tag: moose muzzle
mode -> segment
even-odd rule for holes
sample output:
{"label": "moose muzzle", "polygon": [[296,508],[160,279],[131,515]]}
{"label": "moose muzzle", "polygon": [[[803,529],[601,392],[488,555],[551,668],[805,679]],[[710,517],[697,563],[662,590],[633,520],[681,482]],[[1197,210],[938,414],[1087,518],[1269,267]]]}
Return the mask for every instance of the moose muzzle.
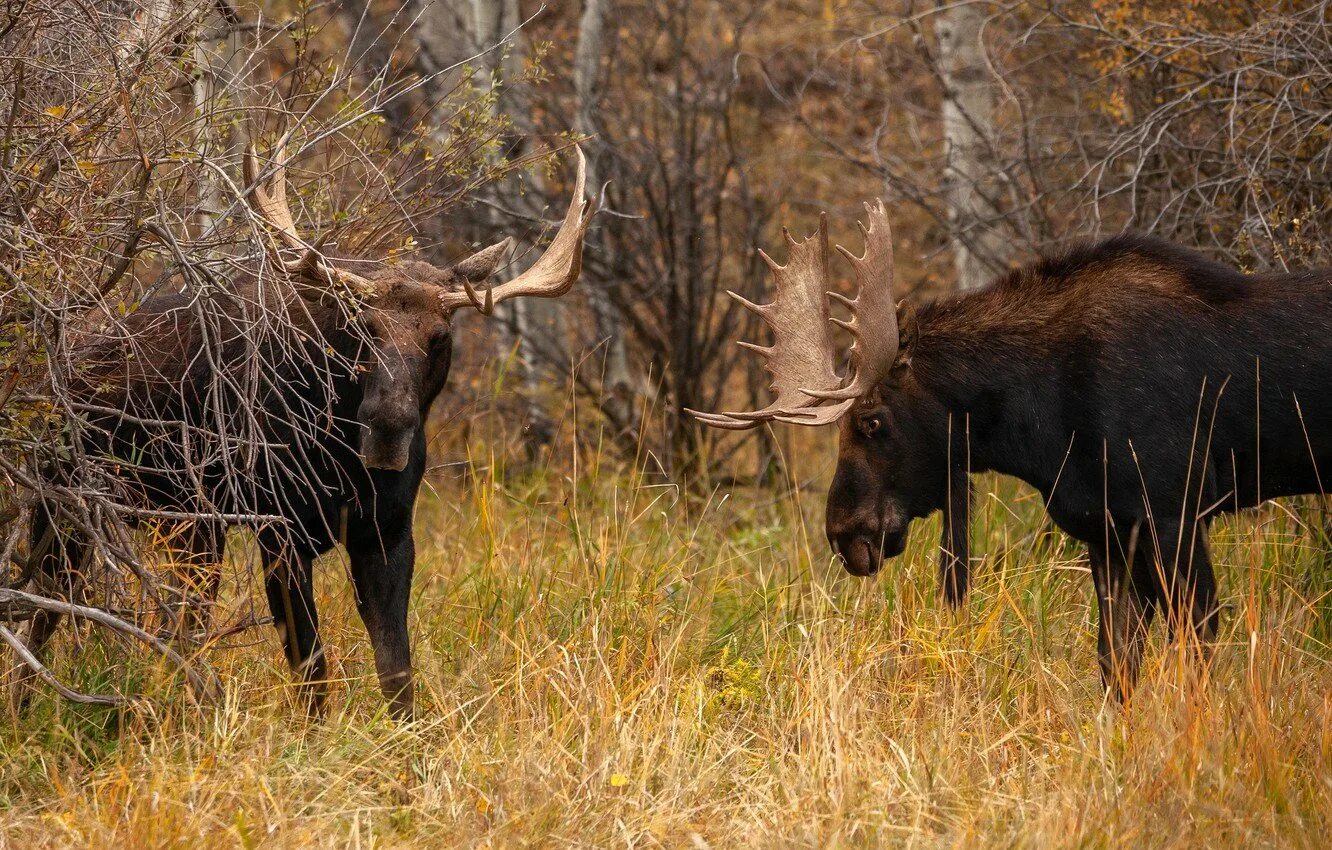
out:
{"label": "moose muzzle", "polygon": [[363,434],[361,449],[362,460],[366,467],[400,472],[406,468],[409,460],[415,429],[386,432],[372,427]]}
{"label": "moose muzzle", "polygon": [[827,538],[832,549],[842,559],[845,569],[852,575],[863,577],[877,573],[885,560],[898,556],[904,551],[907,538],[907,529],[872,529],[865,526],[840,529],[830,523],[827,529]]}
{"label": "moose muzzle", "polygon": [[360,452],[362,460],[367,468],[400,471],[407,467],[415,435],[420,425],[420,413],[412,399],[384,398],[388,394],[373,393],[362,404],[358,418],[362,426]]}

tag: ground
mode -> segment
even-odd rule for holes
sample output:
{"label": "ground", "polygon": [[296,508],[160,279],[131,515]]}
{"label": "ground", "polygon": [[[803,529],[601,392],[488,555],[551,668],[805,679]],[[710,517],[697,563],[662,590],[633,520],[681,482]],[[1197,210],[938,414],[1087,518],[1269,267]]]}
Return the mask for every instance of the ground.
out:
{"label": "ground", "polygon": [[[822,491],[721,489],[709,500],[691,500],[646,476],[584,468],[497,480],[480,467],[470,483],[440,482],[418,505],[420,556],[412,615],[422,717],[408,726],[384,717],[367,645],[338,556],[323,562],[319,596],[337,684],[327,720],[305,721],[294,710],[276,641],[268,627],[241,632],[207,655],[228,688],[222,706],[191,708],[170,673],[95,639],[63,639],[54,669],[81,687],[130,686],[152,697],[126,712],[73,706],[45,694],[0,730],[0,847],[592,846],[743,847],[1317,847],[1332,833],[1332,574],[1300,507],[1274,506],[1216,529],[1226,610],[1223,640],[1208,676],[1191,676],[1181,651],[1156,632],[1147,680],[1127,712],[1104,704],[1094,657],[1094,613],[1083,554],[1043,521],[1038,499],[1010,482],[984,480],[974,539],[987,558],[963,612],[949,612],[938,599],[934,570],[937,519],[914,528],[908,552],[871,580],[849,578],[832,560],[821,533]],[[250,581],[229,582],[220,618],[240,618],[261,597]],[[247,547],[237,539],[232,562],[245,565]]]}

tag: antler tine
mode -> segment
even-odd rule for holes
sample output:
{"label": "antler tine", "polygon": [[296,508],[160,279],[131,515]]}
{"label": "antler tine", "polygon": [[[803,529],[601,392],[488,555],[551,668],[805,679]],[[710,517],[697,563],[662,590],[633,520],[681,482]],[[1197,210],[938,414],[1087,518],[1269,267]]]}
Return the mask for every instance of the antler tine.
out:
{"label": "antler tine", "polygon": [[279,144],[271,156],[276,165],[267,186],[260,180],[261,168],[256,150],[252,142],[247,144],[243,160],[243,175],[250,188],[246,200],[256,214],[271,227],[288,247],[302,251],[302,255],[294,260],[284,260],[275,249],[270,251],[271,256],[289,275],[310,277],[335,286],[342,286],[363,297],[373,295],[376,288],[374,283],[368,279],[329,264],[322,255],[321,247],[330,234],[324,234],[309,246],[299,236],[285,196],[285,147]]}
{"label": "antler tine", "polygon": [[482,303],[476,290],[465,282],[463,291],[448,291],[440,294],[441,308],[449,311],[470,305],[488,316],[496,305],[512,297],[528,296],[553,298],[566,294],[577,280],[581,271],[582,250],[586,229],[597,208],[596,202],[585,198],[585,182],[586,160],[580,148],[574,145],[577,161],[577,169],[573,197],[566,215],[550,245],[529,269],[508,282],[489,288]]}
{"label": "antler tine", "polygon": [[738,344],[763,356],[766,368],[772,373],[773,403],[757,411],[712,413],[688,412],[702,422],[715,427],[740,430],[771,421],[816,425],[834,421],[850,407],[850,402],[829,406],[806,389],[832,390],[843,383],[834,366],[835,354],[825,296],[828,286],[828,254],[827,215],[822,214],[817,234],[799,241],[784,229],[783,236],[789,247],[787,265],[780,265],[760,250],[760,258],[771,268],[777,294],[771,304],[756,304],[731,291],[728,295],[763,319],[773,330],[774,342],[770,347],[742,341]]}
{"label": "antler tine", "polygon": [[747,421],[735,419],[724,415],[698,411],[688,408],[684,408],[685,412],[702,422],[712,427],[729,430],[747,430],[757,427],[763,423],[764,419],[759,419]]}
{"label": "antler tine", "polygon": [[851,365],[850,381],[844,387],[833,390],[811,389],[809,395],[822,399],[838,401],[856,399],[866,394],[887,374],[896,360],[900,344],[895,301],[893,295],[893,250],[890,227],[883,201],[879,199],[875,204],[866,204],[869,225],[859,223],[865,239],[865,253],[858,257],[839,244],[836,249],[852,264],[857,284],[857,298],[850,299],[833,292],[827,293],[850,310],[851,318],[848,322],[832,317],[832,322],[848,331],[854,340],[849,353]]}
{"label": "antler tine", "polygon": [[857,399],[849,399],[830,406],[811,407],[784,413],[774,417],[776,421],[792,424],[810,426],[817,426],[834,423],[844,415],[854,404]]}
{"label": "antler tine", "polygon": [[260,180],[261,169],[255,147],[252,142],[247,144],[243,162],[243,174],[246,182],[251,188],[248,199],[253,210],[273,228],[289,247],[300,249],[305,247],[297,233],[293,218],[285,198],[285,151],[281,146],[273,152],[272,158],[278,164],[270,178],[270,184],[266,187]]}

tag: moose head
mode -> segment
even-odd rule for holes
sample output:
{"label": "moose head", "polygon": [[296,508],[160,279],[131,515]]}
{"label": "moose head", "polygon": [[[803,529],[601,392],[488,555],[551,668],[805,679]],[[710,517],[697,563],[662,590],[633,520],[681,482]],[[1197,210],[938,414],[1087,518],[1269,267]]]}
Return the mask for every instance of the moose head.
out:
{"label": "moose head", "polygon": [[[247,150],[244,165],[250,208],[271,228],[277,238],[269,242],[269,254],[297,285],[297,291],[310,300],[325,304],[332,294],[351,299],[358,307],[359,332],[370,344],[363,347],[362,400],[356,417],[362,427],[361,458],[367,467],[399,471],[407,464],[412,441],[431,401],[441,389],[448,371],[453,313],[467,307],[491,316],[496,305],[515,296],[558,297],[568,292],[580,274],[583,239],[596,206],[584,198],[585,160],[576,146],[577,168],[573,200],[550,246],[527,271],[500,285],[478,291],[477,286],[494,274],[513,242],[508,238],[443,269],[417,260],[383,266],[363,276],[333,264],[320,250],[324,238],[308,244],[298,235],[285,196],[284,162],[280,146],[267,182],[262,181],[259,158],[251,145]],[[289,259],[281,255],[284,248],[299,255]]]}
{"label": "moose head", "polygon": [[[869,225],[860,224],[866,246],[860,257],[837,245],[838,252],[850,263],[857,288],[856,298],[848,298],[830,289],[827,217],[822,215],[817,235],[798,241],[784,230],[790,258],[784,267],[759,251],[777,283],[774,303],[757,305],[733,292],[728,294],[764,320],[773,330],[773,345],[738,344],[762,355],[772,376],[773,402],[759,411],[715,413],[688,411],[707,425],[736,431],[774,422],[813,426],[837,423],[840,434],[837,466],[826,507],[826,537],[850,573],[863,577],[877,572],[883,561],[904,551],[909,521],[946,508],[943,570],[947,596],[956,602],[965,586],[967,485],[964,466],[950,463],[950,452],[959,452],[959,442],[951,437],[948,413],[942,401],[921,389],[911,369],[915,314],[893,299],[893,247],[884,203],[866,204]],[[833,326],[846,330],[853,338],[845,375],[838,372]],[[831,300],[849,310],[849,320],[832,316]]]}

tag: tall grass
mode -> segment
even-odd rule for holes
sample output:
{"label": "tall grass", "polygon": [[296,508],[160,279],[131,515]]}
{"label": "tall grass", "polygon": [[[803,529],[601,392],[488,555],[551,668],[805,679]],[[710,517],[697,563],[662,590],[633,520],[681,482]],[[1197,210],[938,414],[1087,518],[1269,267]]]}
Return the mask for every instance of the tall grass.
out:
{"label": "tall grass", "polygon": [[[210,653],[230,691],[223,707],[202,712],[184,705],[169,677],[87,637],[62,640],[54,668],[71,681],[147,689],[158,698],[122,712],[76,707],[43,695],[0,731],[0,847],[581,846],[757,847],[914,846],[1146,847],[1323,846],[1332,829],[1332,673],[1328,593],[1332,580],[1319,540],[1295,509],[1275,508],[1219,526],[1214,539],[1227,609],[1222,645],[1207,675],[1198,677],[1158,630],[1142,689],[1127,713],[1104,704],[1096,670],[1091,593],[1082,554],[1043,521],[1039,500],[1008,482],[984,481],[974,537],[987,558],[965,610],[951,613],[937,600],[934,559],[938,520],[915,529],[907,553],[873,580],[850,579],[833,563],[821,535],[821,494],[736,491],[697,502],[640,474],[580,466],[506,478],[494,458],[477,458],[469,485],[439,483],[418,505],[419,562],[412,613],[421,719],[404,727],[386,719],[340,557],[329,556],[320,574],[321,616],[337,682],[331,717],[317,724],[297,715],[272,629],[247,630]],[[250,575],[226,588],[223,617],[260,603]],[[247,548],[237,539],[232,558],[244,570]]]}

